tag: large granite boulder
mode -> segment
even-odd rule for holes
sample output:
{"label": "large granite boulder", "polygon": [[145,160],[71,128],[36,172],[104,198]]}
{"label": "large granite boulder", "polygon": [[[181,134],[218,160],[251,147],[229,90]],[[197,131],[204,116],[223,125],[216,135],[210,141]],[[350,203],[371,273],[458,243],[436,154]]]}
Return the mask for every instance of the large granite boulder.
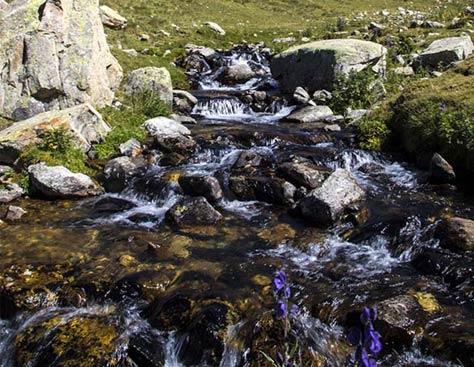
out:
{"label": "large granite boulder", "polygon": [[141,98],[145,95],[149,94],[148,98],[152,98],[155,94],[166,106],[171,107],[173,102],[173,93],[172,80],[169,72],[166,68],[150,67],[145,67],[132,71],[129,75],[126,81],[124,90],[125,94],[132,97]]}
{"label": "large granite boulder", "polygon": [[98,0],[22,0],[15,0],[5,10],[0,12],[0,115],[17,120],[23,120],[42,112],[67,108],[83,103],[89,103],[95,106],[103,106],[111,103],[122,78],[122,69],[110,52],[99,14]]}
{"label": "large granite boulder", "polygon": [[445,66],[457,61],[467,58],[474,51],[474,46],[470,37],[468,36],[463,36],[461,37],[453,37],[440,39],[433,42],[428,47],[420,56],[420,61],[422,65],[437,67],[441,65]]}
{"label": "large granite boulder", "polygon": [[375,72],[382,72],[385,68],[386,48],[379,44],[367,41],[352,39],[334,39],[332,40],[323,40],[297,46],[291,48],[278,55],[272,60],[271,69],[274,78],[278,80],[282,90],[287,93],[292,93],[298,87],[302,87],[311,92],[323,89],[331,90],[337,73],[348,73],[352,71],[358,72],[371,67]]}
{"label": "large granite boulder", "polygon": [[92,145],[101,141],[110,130],[109,125],[104,121],[99,113],[91,106],[87,104],[82,104],[65,110],[44,112],[26,120],[15,123],[0,132],[0,163],[13,164],[22,152],[31,144],[37,143],[41,140],[40,136],[44,131],[52,129],[62,129],[68,133],[74,138],[73,141],[76,147],[86,152],[89,151]]}
{"label": "large granite boulder", "polygon": [[37,194],[49,198],[57,198],[61,199],[70,198],[80,198],[98,195],[102,192],[98,186],[94,183],[90,177],[80,173],[74,173],[62,166],[57,166],[51,167],[47,166],[43,163],[39,163],[31,166],[28,168],[30,184],[32,191]]}

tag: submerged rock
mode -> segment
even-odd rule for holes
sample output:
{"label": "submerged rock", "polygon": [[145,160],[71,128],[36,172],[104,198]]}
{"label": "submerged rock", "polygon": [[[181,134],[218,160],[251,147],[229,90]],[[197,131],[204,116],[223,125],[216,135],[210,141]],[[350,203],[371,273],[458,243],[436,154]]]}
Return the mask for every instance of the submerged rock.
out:
{"label": "submerged rock", "polygon": [[305,219],[316,225],[327,226],[332,224],[338,220],[348,206],[363,199],[365,193],[350,172],[344,169],[338,169],[329,176],[329,177],[320,187],[310,192],[309,195],[302,199],[297,204],[297,212]]}
{"label": "submerged rock", "polygon": [[43,163],[39,163],[31,166],[28,168],[30,184],[32,191],[37,194],[49,198],[57,198],[61,199],[70,198],[79,198],[101,194],[101,189],[92,181],[90,177],[80,173],[74,173],[62,166],[57,166],[51,167],[47,166]]}
{"label": "submerged rock", "polygon": [[467,219],[455,217],[443,220],[438,226],[434,235],[440,240],[440,245],[441,247],[455,251],[474,251],[474,221]]}
{"label": "submerged rock", "polygon": [[272,76],[278,80],[282,90],[287,93],[291,93],[298,87],[302,87],[311,92],[323,89],[331,90],[337,73],[355,71],[357,72],[371,67],[377,72],[384,70],[385,64],[386,49],[381,45],[371,42],[353,39],[334,39],[318,41],[293,47],[276,56],[272,61],[271,66]]}
{"label": "submerged rock", "polygon": [[18,158],[21,153],[27,149],[29,145],[37,143],[41,141],[40,135],[47,130],[56,129],[62,129],[73,137],[72,141],[76,147],[86,152],[90,150],[92,145],[101,141],[111,129],[103,119],[101,115],[91,106],[87,104],[81,104],[81,105],[59,111],[51,111],[42,113],[23,121],[15,123],[0,132],[0,162],[8,164],[13,164]]}
{"label": "submerged rock", "polygon": [[187,175],[185,176],[180,176],[178,181],[183,191],[186,195],[197,196],[202,196],[206,198],[209,202],[215,202],[223,198],[223,193],[219,182],[216,178],[211,176],[197,175]]}
{"label": "submerged rock", "polygon": [[185,197],[170,208],[166,214],[167,220],[179,226],[209,225],[215,224],[222,219],[222,215],[210,205],[204,197]]}
{"label": "submerged rock", "polygon": [[30,1],[22,0],[10,3],[6,10],[0,13],[0,64],[6,68],[0,75],[0,111],[3,116],[17,120],[23,120],[42,112],[67,108],[83,103],[102,107],[111,103],[122,79],[122,69],[110,52],[100,17],[98,2],[91,0],[34,0]]}
{"label": "submerged rock", "polygon": [[419,59],[422,65],[430,66],[435,68],[441,65],[445,66],[457,61],[465,59],[473,52],[474,46],[469,36],[464,36],[462,37],[455,37],[439,39],[430,44],[428,48],[422,52]]}
{"label": "submerged rock", "polygon": [[144,98],[153,99],[158,97],[167,107],[172,107],[173,99],[173,90],[171,77],[169,72],[166,68],[150,67],[145,67],[132,71],[129,75],[125,83],[124,91],[126,95],[139,99]]}
{"label": "submerged rock", "polygon": [[54,367],[67,367],[72,366],[71,361],[75,361],[73,365],[78,367],[87,366],[108,366],[113,367],[118,366],[120,361],[116,357],[115,353],[120,341],[120,332],[107,317],[90,315],[64,316],[58,312],[46,318],[41,318],[29,324],[14,337],[13,344],[13,355],[14,365],[37,367],[47,366]]}
{"label": "submerged rock", "polygon": [[20,219],[28,212],[23,209],[23,208],[16,206],[14,206],[10,205],[9,207],[8,205],[7,211],[5,215],[5,219],[9,221],[15,221]]}

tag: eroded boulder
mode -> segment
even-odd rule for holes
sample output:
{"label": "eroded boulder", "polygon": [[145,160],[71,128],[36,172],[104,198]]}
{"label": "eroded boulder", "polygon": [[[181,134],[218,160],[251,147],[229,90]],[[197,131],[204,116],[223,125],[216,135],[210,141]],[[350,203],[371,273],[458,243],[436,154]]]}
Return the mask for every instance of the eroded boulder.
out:
{"label": "eroded boulder", "polygon": [[454,217],[443,220],[438,226],[434,235],[440,240],[440,246],[444,248],[456,251],[474,251],[474,221],[464,218]]}
{"label": "eroded boulder", "polygon": [[166,215],[167,220],[179,226],[207,225],[211,225],[216,223],[222,219],[222,215],[210,205],[204,197],[186,197],[182,199],[169,209]]}
{"label": "eroded boulder", "polygon": [[67,108],[83,103],[102,107],[111,103],[122,79],[122,69],[110,52],[100,18],[98,0],[20,0],[9,4],[5,11],[0,12],[0,67],[3,71],[0,75],[0,115],[16,120],[23,120],[42,112]]}
{"label": "eroded boulder", "polygon": [[202,196],[206,198],[209,202],[215,202],[223,198],[223,193],[219,182],[216,178],[212,176],[198,175],[187,175],[185,176],[181,176],[178,181],[183,191],[186,195],[197,196]]}

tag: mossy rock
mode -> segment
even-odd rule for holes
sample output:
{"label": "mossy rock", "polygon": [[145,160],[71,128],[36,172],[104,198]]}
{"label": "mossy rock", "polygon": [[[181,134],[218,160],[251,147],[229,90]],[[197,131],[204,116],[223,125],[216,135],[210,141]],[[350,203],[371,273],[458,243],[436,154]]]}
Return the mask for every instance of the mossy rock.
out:
{"label": "mossy rock", "polygon": [[37,367],[43,366],[56,367],[86,367],[107,366],[111,367],[118,366],[119,362],[116,355],[120,333],[107,316],[77,315],[70,318],[66,315],[57,314],[31,324],[15,336],[13,343],[14,349],[14,367],[26,366]]}

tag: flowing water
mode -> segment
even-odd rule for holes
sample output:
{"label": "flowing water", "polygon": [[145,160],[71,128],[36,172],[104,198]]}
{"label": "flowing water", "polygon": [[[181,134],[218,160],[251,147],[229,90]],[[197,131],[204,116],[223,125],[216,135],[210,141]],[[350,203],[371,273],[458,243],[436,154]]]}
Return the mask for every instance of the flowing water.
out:
{"label": "flowing water", "polygon": [[[111,212],[97,211],[96,203],[105,197],[72,202],[19,201],[29,214],[16,224],[1,228],[0,257],[0,367],[20,366],[19,360],[32,367],[46,366],[44,356],[55,356],[54,365],[70,366],[91,364],[66,364],[64,358],[78,358],[70,348],[62,354],[56,350],[69,340],[75,348],[91,346],[83,341],[100,329],[104,335],[97,336],[111,357],[101,357],[104,366],[207,366],[234,367],[252,364],[252,343],[258,343],[258,325],[263,328],[265,317],[271,314],[273,301],[269,285],[276,270],[285,268],[291,282],[295,300],[301,311],[294,321],[305,344],[325,360],[325,366],[343,366],[347,350],[343,342],[345,316],[368,305],[406,294],[431,294],[443,310],[436,318],[458,317],[473,320],[472,295],[449,286],[439,277],[423,275],[411,263],[420,249],[439,247],[432,234],[440,217],[452,214],[474,219],[471,197],[451,191],[441,193],[426,183],[425,174],[412,166],[386,155],[360,151],[354,145],[354,135],[349,131],[331,133],[306,125],[285,124],[279,120],[294,108],[278,100],[262,112],[257,112],[239,98],[239,93],[257,88],[262,79],[269,79],[267,62],[256,53],[234,53],[223,58],[223,65],[246,62],[264,71],[264,76],[234,87],[222,85],[214,79],[215,69],[210,68],[199,80],[200,96],[193,113],[199,122],[190,128],[200,148],[190,161],[178,167],[151,166],[142,177],[136,177],[122,193],[105,195],[110,199],[122,199],[131,205]],[[273,166],[296,155],[310,158],[315,163],[331,169],[344,168],[352,172],[367,194],[364,204],[368,217],[360,224],[343,223],[326,230],[313,227],[289,214],[286,208],[258,201],[238,201],[227,186],[232,167],[241,153],[248,151],[257,153]],[[225,217],[218,225],[181,229],[171,226],[164,220],[166,211],[182,197],[176,177],[184,173],[213,175],[222,182],[225,198],[214,205]],[[459,362],[436,359],[416,337],[411,345],[387,347],[379,366],[458,366]],[[222,308],[231,322],[220,327],[223,347],[216,346],[215,338],[201,328],[205,322],[220,324]],[[174,315],[169,323],[156,314],[170,298],[184,320]],[[183,317],[190,303],[190,317]],[[73,335],[71,341],[63,334],[68,332]],[[214,97],[210,90],[219,91]]]}

